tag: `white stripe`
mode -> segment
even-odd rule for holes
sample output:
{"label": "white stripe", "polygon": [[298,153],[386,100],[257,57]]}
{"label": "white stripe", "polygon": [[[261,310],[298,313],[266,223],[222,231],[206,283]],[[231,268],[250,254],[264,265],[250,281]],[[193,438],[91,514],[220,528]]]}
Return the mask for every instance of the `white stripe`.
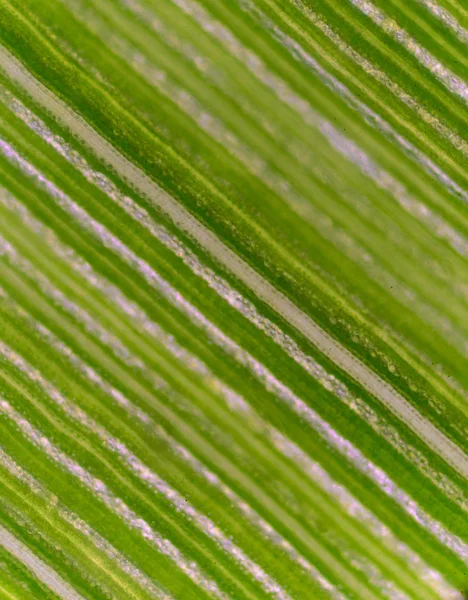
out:
{"label": "white stripe", "polygon": [[56,510],[58,515],[76,530],[85,536],[86,540],[91,542],[95,548],[102,552],[120,569],[128,575],[144,589],[150,595],[160,600],[174,600],[167,592],[156,586],[154,582],[133,563],[123,556],[120,552],[98,533],[85,521],[61,503],[61,501],[28,472],[18,465],[0,446],[0,465],[6,469],[13,477],[27,485],[29,491],[43,499]]}
{"label": "white stripe", "polygon": [[145,520],[140,517],[124,502],[118,497],[114,495],[106,485],[63,452],[58,449],[55,445],[28,421],[21,416],[7,401],[0,398],[0,413],[9,417],[32,443],[43,451],[55,462],[68,471],[74,476],[112,511],[124,521],[128,527],[137,531],[147,542],[161,553],[171,559],[179,569],[183,572],[197,585],[220,600],[229,600],[229,596],[220,590],[216,582],[208,578],[193,560],[188,560],[172,542],[155,531]]}
{"label": "white stripe", "polygon": [[468,29],[464,28],[452,14],[433,0],[416,0],[428,10],[447,27],[453,31],[462,42],[468,44]]}
{"label": "white stripe", "polygon": [[0,524],[0,545],[27,567],[34,575],[52,591],[65,600],[84,600],[84,598],[77,592],[51,568],[38,557],[24,544]]}
{"label": "white stripe", "polygon": [[71,511],[53,494],[28,472],[18,465],[0,446],[0,463],[13,477],[27,485],[28,489],[43,499],[56,510],[58,515],[79,532],[99,550],[103,552],[116,566],[128,575],[144,589],[150,595],[160,600],[174,600],[170,594],[155,585],[154,581],[150,578],[124,556],[112,545],[91,527],[87,522],[82,520],[78,515]]}
{"label": "white stripe", "polygon": [[[335,223],[336,217],[332,220],[328,206],[323,210],[302,196],[293,185],[274,169],[251,148],[243,142],[218,119],[205,109],[189,92],[173,83],[167,73],[155,67],[139,52],[110,29],[106,28],[99,19],[87,13],[84,21],[96,35],[106,40],[106,44],[145,78],[147,82],[174,103],[205,132],[245,166],[244,167],[266,185],[294,211],[316,229],[319,234],[333,244],[365,271],[370,278],[414,313],[423,318],[466,357],[468,353],[468,342],[460,324],[451,320],[431,303],[430,293],[427,288],[416,291],[405,285],[403,277],[398,278],[375,260],[357,240],[343,231],[342,222]],[[372,169],[362,169],[376,184],[390,193],[401,205],[419,215],[423,215],[425,222],[434,223],[432,228],[443,239],[447,239],[453,248],[468,256],[468,241],[458,234],[439,217],[435,216],[426,206],[410,197],[405,188],[377,165],[372,164]],[[361,167],[364,162],[371,163],[365,153],[328,122],[321,119],[317,128],[343,156],[355,162]],[[434,269],[425,256],[420,262],[421,269],[425,268],[435,277]],[[346,153],[340,149],[345,146],[354,150]],[[411,281],[415,287],[417,282]]]}
{"label": "white stripe", "polygon": [[417,59],[419,63],[425,67],[448,89],[468,103],[468,86],[467,82],[457,76],[449,69],[439,61],[391,18],[387,16],[384,12],[367,0],[348,0],[364,14],[370,18],[374,23],[404,47]]}
{"label": "white stripe", "polygon": [[[468,545],[429,515],[381,469],[371,461],[349,441],[338,433],[311,408],[270,372],[266,367],[228,337],[155,272],[150,266],[141,259],[137,260],[129,249],[108,232],[104,226],[94,223],[84,210],[75,206],[75,212],[80,215],[81,222],[94,232],[98,231],[99,238],[103,244],[130,261],[131,265],[141,272],[149,284],[159,291],[175,306],[182,311],[219,346],[233,357],[264,385],[267,390],[273,393],[301,417],[329,444],[335,448],[360,471],[372,480],[382,491],[393,499],[408,515],[466,562],[468,563]],[[11,245],[1,238],[0,254],[6,255],[19,270],[28,272],[29,276],[34,277],[34,270],[28,261],[22,258]],[[45,292],[54,295],[57,291],[44,276],[40,275],[40,280]],[[61,191],[61,200],[71,202]]]}
{"label": "white stripe", "polygon": [[[273,543],[286,552],[292,560],[296,562],[324,589],[328,591],[335,600],[346,600],[321,573],[293,548],[291,544],[284,538],[267,522],[263,519],[240,497],[221,481],[215,473],[209,470],[149,416],[134,405],[115,388],[102,379],[94,369],[82,361],[64,344],[42,325],[36,321],[15,304],[14,309],[34,327],[52,346],[60,351],[73,365],[78,367],[80,371],[89,381],[100,388],[120,405],[124,406],[128,413],[135,416],[148,426],[151,434],[162,440],[194,470],[203,476],[209,483],[217,488],[240,511]],[[0,461],[3,465],[7,459],[0,449]],[[34,486],[29,480],[28,485],[37,493],[37,482]],[[19,467],[15,467],[14,471],[7,465],[10,471],[17,476]],[[0,288],[0,297],[7,299],[6,293]],[[388,539],[390,532],[381,540],[385,543]],[[72,519],[71,523],[75,526],[76,519]],[[265,422],[263,429],[268,428]],[[8,357],[13,358],[11,352]],[[132,571],[136,568],[131,566]],[[54,500],[54,505],[58,504]]]}
{"label": "white stripe", "polygon": [[[2,355],[44,390],[46,394],[64,410],[67,414],[101,439],[105,445],[118,455],[122,462],[128,466],[138,477],[155,491],[167,498],[179,513],[183,513],[208,536],[209,536],[264,588],[266,592],[281,600],[291,600],[288,594],[260,567],[247,556],[244,551],[231,541],[216,524],[196,509],[172,487],[144,464],[121,442],[112,436],[81,409],[70,402],[19,355],[0,342],[0,355]],[[379,585],[402,598],[389,582],[385,581],[375,566],[371,565],[357,553],[346,550],[346,543],[329,539],[330,543],[336,547],[347,563],[351,556],[354,567],[370,574],[372,580],[378,579]],[[370,598],[368,592],[358,580],[341,568],[332,555],[325,548],[318,546],[320,558],[336,571],[342,582],[359,591],[360,598]],[[256,525],[263,524],[262,530],[274,533],[273,529],[262,520]],[[300,557],[299,563],[303,568],[307,565]],[[227,497],[235,501],[235,494],[231,493]],[[253,511],[248,507],[249,518],[252,518]],[[332,590],[332,586],[328,585],[325,589]],[[318,581],[323,584],[322,576]],[[293,549],[288,544],[289,552]]]}
{"label": "white stripe", "polygon": [[[468,510],[466,495],[445,476],[431,467],[422,453],[403,439],[396,429],[387,424],[360,398],[353,395],[345,384],[330,374],[317,362],[301,350],[294,340],[272,322],[257,312],[256,307],[210,269],[201,263],[195,255],[161,225],[156,223],[145,210],[137,206],[131,198],[124,196],[104,174],[93,171],[82,157],[65,146],[60,139],[43,129],[33,129],[43,134],[48,142],[83,173],[88,180],[96,184],[154,236],[181,259],[195,274],[199,276],[227,302],[259,329],[272,339],[298,364],[321,385],[354,411],[401,454],[411,458],[412,463],[453,501],[464,510]],[[210,380],[229,406],[245,412],[250,409],[245,400],[215,377],[205,364],[182,348],[138,307],[117,288],[104,279],[87,263],[79,259],[71,249],[63,246],[52,231],[48,229],[31,216],[25,207],[21,205],[8,193],[0,193],[0,203],[19,215],[23,222],[47,242],[54,252],[91,285],[102,291],[110,302],[117,304],[122,311],[138,323],[139,328],[158,339],[166,349],[186,366]],[[108,339],[108,335],[100,334],[101,339]]]}
{"label": "white stripe", "polygon": [[[215,487],[262,532],[265,537],[283,550],[337,600],[344,600],[340,593],[285,539],[267,522],[263,519],[241,498],[219,479],[217,475],[208,469],[164,430],[143,412],[144,417],[140,417],[141,411],[114,388],[102,380],[94,370],[80,361],[67,346],[57,340],[53,334],[18,307],[14,305],[14,309],[44,336],[49,343],[58,348],[63,355],[76,366],[78,360],[80,370],[92,383],[97,385],[128,410],[129,414],[134,414],[150,427],[151,433],[163,440],[192,468],[206,479],[209,484]],[[412,570],[424,581],[428,582],[438,593],[443,593],[445,598],[453,598],[453,589],[445,582],[438,572],[432,569],[404,544],[394,536],[392,532],[342,486],[331,479],[319,464],[314,462],[293,443],[265,422],[249,408],[249,418],[255,418],[260,428],[282,454],[297,463],[310,479],[327,493],[333,500],[338,501],[342,508],[352,519],[356,519],[369,530],[374,538],[378,538],[390,551],[395,553],[411,566]],[[9,351],[8,358],[24,372],[24,364]],[[353,553],[354,565],[360,566],[360,558]],[[0,297],[7,299],[6,295],[0,287]],[[382,581],[382,585],[391,588],[391,584]]]}
{"label": "white stripe", "polygon": [[[402,102],[410,108],[427,124],[465,156],[468,156],[468,141],[455,132],[433,113],[428,111],[409,94],[391,79],[385,72],[374,66],[372,62],[357,52],[353,47],[348,44],[326,23],[307,6],[298,0],[291,0],[292,3],[323,33],[336,45],[338,49],[350,58],[358,65],[369,75],[384,86]],[[378,96],[374,99],[379,100]]]}
{"label": "white stripe", "polygon": [[110,435],[106,429],[97,423],[84,411],[69,401],[56,389],[35,369],[20,356],[0,341],[0,354],[43,389],[46,394],[63,409],[67,415],[93,433],[111,450],[118,455],[122,462],[134,472],[139,479],[150,485],[152,489],[170,501],[178,513],[184,513],[200,529],[211,538],[263,587],[265,591],[279,600],[292,600],[288,594],[258,565],[252,560],[222,532],[220,528],[207,517],[197,510],[171,486],[143,463],[119,440]]}
{"label": "white stripe", "polygon": [[378,114],[359,99],[340,81],[319,64],[317,60],[313,57],[297,42],[286,34],[267,18],[251,0],[237,0],[245,10],[256,17],[263,28],[269,29],[274,37],[299,61],[306,66],[330,89],[341,96],[349,106],[359,112],[367,123],[390,139],[427,172],[438,180],[450,193],[468,203],[468,191],[459,186],[453,179],[427,156],[402,136],[386,121]]}
{"label": "white stripe", "polygon": [[468,456],[411,405],[403,396],[336,341],[314,321],[219,240],[212,232],[199,222],[182,206],[166,193],[137,167],[131,163],[84,121],[28,73],[25,69],[3,46],[0,50],[0,65],[13,81],[17,82],[38,102],[75,134],[94,153],[112,167],[121,178],[128,182],[155,205],[169,216],[178,227],[200,243],[214,258],[230,270],[259,297],[299,331],[324,354],[382,402],[399,418],[409,425],[422,439],[464,477],[468,479]]}

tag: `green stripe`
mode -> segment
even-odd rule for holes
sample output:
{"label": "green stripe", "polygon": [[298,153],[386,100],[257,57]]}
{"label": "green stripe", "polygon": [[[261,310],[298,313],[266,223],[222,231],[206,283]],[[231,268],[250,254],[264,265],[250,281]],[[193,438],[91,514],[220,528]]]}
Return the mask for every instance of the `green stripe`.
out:
{"label": "green stripe", "polygon": [[53,2],[0,1],[0,368],[0,541],[1,597],[296,599],[462,599],[468,559],[467,493],[468,216],[466,109],[464,97],[466,10],[454,0],[316,2],[263,0],[65,0]]}

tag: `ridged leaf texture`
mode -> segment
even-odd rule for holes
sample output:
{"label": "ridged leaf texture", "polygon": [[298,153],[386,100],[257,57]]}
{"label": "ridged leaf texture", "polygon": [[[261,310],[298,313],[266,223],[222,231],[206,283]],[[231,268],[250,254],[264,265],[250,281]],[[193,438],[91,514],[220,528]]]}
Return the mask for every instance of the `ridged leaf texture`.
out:
{"label": "ridged leaf texture", "polygon": [[468,6],[464,0],[0,0],[0,599],[239,600],[462,600],[468,587],[468,360]]}

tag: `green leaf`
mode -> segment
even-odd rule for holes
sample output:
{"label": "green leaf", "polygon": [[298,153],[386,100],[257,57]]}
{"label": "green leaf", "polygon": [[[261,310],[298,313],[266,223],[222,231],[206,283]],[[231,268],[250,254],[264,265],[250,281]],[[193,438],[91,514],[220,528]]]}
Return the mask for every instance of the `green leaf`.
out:
{"label": "green leaf", "polygon": [[461,600],[468,587],[468,369],[468,139],[468,9],[457,0],[0,0],[0,598],[11,599],[320,599]]}

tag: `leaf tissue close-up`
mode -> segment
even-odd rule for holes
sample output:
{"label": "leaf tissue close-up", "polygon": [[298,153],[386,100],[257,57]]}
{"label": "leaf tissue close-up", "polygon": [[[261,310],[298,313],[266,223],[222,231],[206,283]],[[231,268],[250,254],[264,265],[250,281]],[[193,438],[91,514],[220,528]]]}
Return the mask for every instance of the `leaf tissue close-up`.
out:
{"label": "leaf tissue close-up", "polygon": [[468,0],[0,0],[0,600],[462,600],[468,597]]}

